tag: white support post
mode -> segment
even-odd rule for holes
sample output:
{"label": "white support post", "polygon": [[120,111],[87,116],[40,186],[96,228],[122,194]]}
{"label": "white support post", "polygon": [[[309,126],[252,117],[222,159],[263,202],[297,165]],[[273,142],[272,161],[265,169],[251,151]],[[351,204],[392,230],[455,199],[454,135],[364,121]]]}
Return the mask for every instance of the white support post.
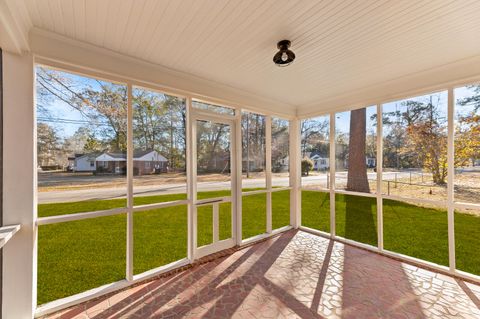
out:
{"label": "white support post", "polygon": [[336,175],[335,177],[336,172],[335,163],[336,165],[335,158],[335,113],[330,113],[330,133],[329,131],[330,148],[329,160],[330,182],[329,189],[330,187],[330,231],[331,237],[335,237],[336,233],[335,224],[336,226],[335,217],[335,185]]}
{"label": "white support post", "polygon": [[376,193],[377,207],[377,225],[378,247],[379,251],[383,251],[383,202],[382,193],[383,159],[383,109],[382,104],[377,104],[377,139],[376,143],[377,151],[376,157],[377,181]]}
{"label": "white support post", "polygon": [[272,192],[271,194],[272,186],[272,174],[271,167],[272,167],[271,163],[272,157],[271,159],[272,149],[272,138],[271,134],[272,130],[272,120],[271,116],[266,116],[265,138],[266,148],[266,153],[265,158],[266,162],[265,166],[266,174],[266,187],[267,191],[266,216],[266,230],[269,235],[272,231]]}
{"label": "white support post", "polygon": [[219,203],[214,203],[212,206],[213,223],[212,227],[213,227],[212,231],[213,235],[213,243],[217,243],[219,240]]}
{"label": "white support post", "polygon": [[195,259],[194,253],[196,246],[196,228],[194,224],[196,220],[196,209],[195,205],[196,199],[196,161],[194,157],[196,154],[196,124],[192,118],[192,101],[191,97],[187,97],[186,102],[186,138],[187,142],[186,144],[187,188],[188,210],[187,226],[188,236],[187,242],[188,241],[187,257],[191,262]]}
{"label": "white support post", "polygon": [[128,94],[127,103],[127,230],[126,253],[126,278],[129,282],[133,280],[133,208],[134,204],[133,193],[133,122],[133,109],[132,100],[133,96],[132,91],[132,86],[129,82],[127,86],[127,96]]}
{"label": "white support post", "polygon": [[447,164],[448,168],[447,175],[447,198],[448,220],[448,237],[449,259],[449,267],[451,272],[454,272],[456,268],[455,247],[454,218],[454,144],[454,129],[455,125],[454,110],[454,91],[451,86],[448,90],[448,126],[447,149]]}
{"label": "white support post", "polygon": [[289,130],[290,134],[289,145],[289,153],[290,185],[291,189],[290,194],[290,217],[291,225],[295,228],[300,227],[301,223],[301,154],[300,145],[301,141],[299,120],[297,119],[289,121]]}
{"label": "white support post", "polygon": [[37,292],[37,234],[36,230],[37,210],[36,190],[37,186],[36,135],[34,89],[34,61],[32,55],[26,54],[21,56],[3,51],[3,114],[4,118],[3,139],[3,224],[8,225],[18,224],[22,227],[15,235],[3,248],[3,290],[2,318],[17,318],[22,319],[33,318],[36,306]]}
{"label": "white support post", "polygon": [[235,145],[233,145],[235,160],[235,173],[233,177],[235,181],[234,185],[236,185],[234,193],[234,199],[232,202],[232,207],[234,210],[234,214],[236,222],[235,225],[234,239],[237,245],[241,245],[242,241],[242,155],[241,116],[241,109],[237,109],[235,119],[234,125],[235,137]]}

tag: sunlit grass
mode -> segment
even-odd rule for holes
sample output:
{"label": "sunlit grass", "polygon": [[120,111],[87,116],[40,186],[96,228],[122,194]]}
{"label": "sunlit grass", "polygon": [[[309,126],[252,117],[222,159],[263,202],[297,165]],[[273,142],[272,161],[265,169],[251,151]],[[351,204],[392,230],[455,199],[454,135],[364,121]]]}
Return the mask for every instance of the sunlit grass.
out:
{"label": "sunlit grass", "polygon": [[[125,275],[126,237],[126,216],[122,214],[50,225],[40,226],[38,234],[38,305],[123,279]],[[447,220],[446,211],[421,207],[397,201],[384,200],[384,243],[385,249],[444,265],[448,264]],[[134,213],[134,273],[137,274],[172,262],[187,257],[187,205],[182,205]],[[377,245],[376,218],[376,199],[336,194],[336,235],[372,245]],[[480,217],[455,213],[457,267],[462,270],[480,275]],[[302,190],[302,225],[329,233],[329,194]],[[243,196],[242,225],[243,238],[261,234],[266,231],[266,194]],[[43,217],[61,214],[114,208],[123,206],[122,200],[102,200],[70,203],[42,204],[38,207],[39,216]],[[289,191],[272,192],[272,225],[274,229],[289,224]],[[212,235],[211,208],[204,208],[198,214],[199,245],[211,243]],[[231,237],[231,203],[220,204],[219,232],[220,240]],[[183,194],[174,194],[135,198],[137,205],[185,199]],[[227,196],[229,191],[199,193],[199,198]]]}
{"label": "sunlit grass", "polygon": [[[447,211],[443,209],[426,208],[399,201],[383,200],[384,249],[443,265],[448,265],[448,230]],[[374,246],[378,245],[377,232],[376,199],[349,195],[336,194],[336,235]],[[480,216],[471,215],[457,212],[455,216],[455,239],[457,268],[480,276]],[[302,225],[329,233],[329,193],[306,191],[302,191]]]}

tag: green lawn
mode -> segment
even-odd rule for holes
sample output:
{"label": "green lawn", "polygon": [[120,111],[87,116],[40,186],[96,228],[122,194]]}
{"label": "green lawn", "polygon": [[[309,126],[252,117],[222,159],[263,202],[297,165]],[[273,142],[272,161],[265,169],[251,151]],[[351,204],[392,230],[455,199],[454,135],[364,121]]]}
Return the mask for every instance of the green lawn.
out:
{"label": "green lawn", "polygon": [[[122,215],[109,216],[71,222],[40,226],[38,234],[38,305],[122,279],[125,275],[126,233],[126,217]],[[169,263],[187,257],[187,205],[174,206],[134,213],[134,273],[137,274]],[[243,239],[266,232],[266,194],[257,194],[243,197]],[[127,201],[121,199],[110,200],[88,201],[68,203],[42,204],[38,206],[38,215],[42,217],[124,207]],[[212,242],[212,206],[200,206],[197,211],[198,225],[197,241],[199,246],[206,245]],[[289,224],[289,191],[281,191],[274,194],[276,214],[274,214],[273,229]],[[231,203],[222,203],[219,210],[219,236],[220,240],[232,237]],[[135,204],[140,205],[186,199],[184,194],[174,194],[134,198]],[[197,198],[202,199],[229,195],[230,191],[200,192]],[[248,191],[256,189],[244,189]]]}
{"label": "green lawn", "polygon": [[[384,249],[443,265],[448,266],[448,237],[447,214],[446,210],[426,208],[398,201],[383,200],[384,238]],[[377,232],[376,199],[349,195],[336,194],[336,235],[375,246],[377,245]],[[480,217],[456,212],[455,217],[455,231],[456,265],[458,269],[475,274],[480,275]],[[325,193],[309,191],[302,191],[302,225],[329,233],[329,194]]]}
{"label": "green lawn", "polygon": [[[40,226],[38,236],[38,305],[50,301],[123,279],[125,275],[126,215],[116,215],[71,222]],[[384,200],[384,241],[386,249],[446,265],[448,261],[446,211],[424,208],[400,202]],[[134,213],[134,274],[139,273],[187,257],[187,205],[183,205]],[[370,244],[376,246],[376,199],[352,196],[336,195],[336,229],[339,236]],[[455,217],[457,258],[457,268],[480,275],[480,218],[457,213]],[[302,190],[302,225],[329,232],[329,194]],[[266,228],[266,194],[243,196],[242,224],[243,228],[242,237],[246,238],[264,233]],[[121,207],[125,206],[125,200],[103,200],[39,205],[38,210],[40,217]],[[272,228],[278,228],[289,224],[290,191],[272,192]],[[212,242],[212,206],[204,206],[198,208],[198,245],[204,245]],[[222,203],[219,212],[219,238],[224,239],[231,237],[231,203]],[[137,205],[185,199],[185,194],[134,198]],[[208,198],[229,195],[227,191],[199,193],[199,198]]]}

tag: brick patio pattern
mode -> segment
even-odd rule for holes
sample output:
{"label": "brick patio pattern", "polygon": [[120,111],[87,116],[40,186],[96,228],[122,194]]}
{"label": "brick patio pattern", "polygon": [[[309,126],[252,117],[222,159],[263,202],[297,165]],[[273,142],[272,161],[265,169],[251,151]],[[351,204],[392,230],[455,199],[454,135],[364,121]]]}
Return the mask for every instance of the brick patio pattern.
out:
{"label": "brick patio pattern", "polygon": [[64,310],[46,318],[252,318],[475,318],[480,318],[480,286],[408,264],[358,248],[347,245],[305,232],[292,230],[270,239],[235,251],[231,254],[203,263],[199,263],[188,269]]}

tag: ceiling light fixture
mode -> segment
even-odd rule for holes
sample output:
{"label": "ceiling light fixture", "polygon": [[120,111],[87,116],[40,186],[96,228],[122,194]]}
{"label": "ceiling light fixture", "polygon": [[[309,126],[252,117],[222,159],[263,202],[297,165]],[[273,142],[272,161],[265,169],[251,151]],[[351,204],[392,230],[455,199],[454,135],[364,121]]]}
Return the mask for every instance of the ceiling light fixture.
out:
{"label": "ceiling light fixture", "polygon": [[277,66],[284,67],[290,65],[294,60],[295,59],[295,55],[289,48],[291,45],[291,41],[287,40],[282,40],[277,43],[277,48],[280,50],[274,55],[273,59],[273,61]]}

